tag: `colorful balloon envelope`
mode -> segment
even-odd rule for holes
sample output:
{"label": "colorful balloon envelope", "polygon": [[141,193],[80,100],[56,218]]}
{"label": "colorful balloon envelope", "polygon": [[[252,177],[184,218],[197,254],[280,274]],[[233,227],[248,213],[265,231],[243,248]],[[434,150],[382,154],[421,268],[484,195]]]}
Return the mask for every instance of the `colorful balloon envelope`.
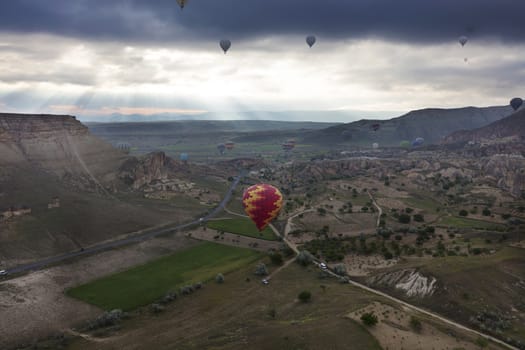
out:
{"label": "colorful balloon envelope", "polygon": [[257,184],[246,189],[243,195],[243,207],[248,215],[255,224],[259,231],[263,231],[275,217],[277,217],[282,207],[283,197],[280,191],[274,186],[267,184]]}

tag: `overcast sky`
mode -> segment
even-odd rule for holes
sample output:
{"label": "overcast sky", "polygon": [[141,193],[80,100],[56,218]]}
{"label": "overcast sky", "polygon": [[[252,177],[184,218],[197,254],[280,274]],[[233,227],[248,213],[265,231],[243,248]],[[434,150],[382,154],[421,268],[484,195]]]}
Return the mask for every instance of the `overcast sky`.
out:
{"label": "overcast sky", "polygon": [[[505,105],[513,96],[525,96],[525,0],[189,0],[182,12],[174,0],[19,0],[0,2],[0,110],[14,112],[65,113],[83,117],[122,114],[144,114],[167,113],[193,116],[205,112],[354,110],[367,116],[392,117],[418,108]],[[232,48],[225,56],[217,44],[223,38],[232,40]],[[317,43],[310,49],[304,40],[309,34],[317,36]],[[457,42],[460,35],[468,36],[469,42],[463,47]]]}

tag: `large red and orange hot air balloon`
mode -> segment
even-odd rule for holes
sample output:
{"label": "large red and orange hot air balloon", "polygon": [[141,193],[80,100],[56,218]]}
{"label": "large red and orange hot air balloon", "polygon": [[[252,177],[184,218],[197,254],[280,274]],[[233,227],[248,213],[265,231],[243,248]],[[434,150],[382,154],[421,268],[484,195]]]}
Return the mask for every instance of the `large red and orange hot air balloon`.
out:
{"label": "large red and orange hot air balloon", "polygon": [[281,208],[282,207],[283,197],[280,191],[276,188],[268,184],[257,184],[246,189],[243,195],[243,204],[245,211],[255,224],[260,232],[278,215]]}

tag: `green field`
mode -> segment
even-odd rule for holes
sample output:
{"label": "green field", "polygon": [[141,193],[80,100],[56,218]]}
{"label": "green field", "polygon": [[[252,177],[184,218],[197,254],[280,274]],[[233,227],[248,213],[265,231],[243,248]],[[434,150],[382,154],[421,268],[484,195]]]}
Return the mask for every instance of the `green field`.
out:
{"label": "green field", "polygon": [[210,221],[207,226],[211,229],[214,229],[220,231],[228,232],[240,235],[258,238],[268,240],[277,240],[277,238],[273,231],[267,226],[262,232],[259,232],[256,226],[250,219],[246,218],[227,219],[214,221]]}
{"label": "green field", "polygon": [[218,273],[226,273],[237,269],[260,258],[260,254],[251,250],[220,245],[212,243],[204,243],[196,246],[159,259],[123,272],[99,279],[90,283],[68,290],[66,294],[107,310],[115,309],[130,310],[151,303],[165,295],[169,290],[175,290],[180,286],[197,282],[210,280]]}
{"label": "green field", "polygon": [[501,231],[505,230],[505,225],[500,224],[491,222],[478,220],[459,217],[453,216],[447,216],[439,219],[438,225],[443,226],[451,226],[459,228],[473,228],[477,229],[490,230]]}

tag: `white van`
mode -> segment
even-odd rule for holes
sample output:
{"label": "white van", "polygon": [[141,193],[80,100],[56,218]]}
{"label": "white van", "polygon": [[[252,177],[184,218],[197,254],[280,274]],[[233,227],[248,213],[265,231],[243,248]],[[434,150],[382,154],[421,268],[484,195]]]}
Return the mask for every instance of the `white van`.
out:
{"label": "white van", "polygon": [[8,273],[6,270],[0,270],[0,276],[6,276]]}

